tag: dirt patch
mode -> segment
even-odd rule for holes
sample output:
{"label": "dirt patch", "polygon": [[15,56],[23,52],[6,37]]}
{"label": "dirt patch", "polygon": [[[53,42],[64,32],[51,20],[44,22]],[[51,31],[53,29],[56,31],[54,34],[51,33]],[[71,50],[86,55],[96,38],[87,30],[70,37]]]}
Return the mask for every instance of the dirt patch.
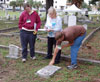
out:
{"label": "dirt patch", "polygon": [[7,79],[15,75],[13,74],[16,74],[16,70],[14,70],[11,64],[14,64],[16,62],[13,60],[9,62],[8,63],[4,57],[3,59],[3,57],[0,53],[0,82],[6,82]]}
{"label": "dirt patch", "polygon": [[91,59],[100,60],[100,35],[99,37],[100,32],[100,31],[96,33],[89,42],[80,49],[79,54],[78,56],[81,57],[87,58]]}

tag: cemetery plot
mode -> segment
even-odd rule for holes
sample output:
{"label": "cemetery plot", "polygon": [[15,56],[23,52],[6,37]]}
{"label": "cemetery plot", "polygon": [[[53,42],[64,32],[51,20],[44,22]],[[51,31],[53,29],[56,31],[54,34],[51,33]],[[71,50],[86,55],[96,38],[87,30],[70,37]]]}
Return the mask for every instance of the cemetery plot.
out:
{"label": "cemetery plot", "polygon": [[[5,59],[4,57],[8,54],[9,54],[9,50],[5,50],[0,48],[0,57],[3,56],[2,59],[2,61],[0,60],[3,64],[0,63],[0,82],[7,82],[5,81],[12,82],[34,82],[40,81],[38,82],[59,82],[57,81],[66,82],[68,81],[73,82],[85,82],[83,81],[90,82],[99,82],[100,80],[100,66],[85,64],[80,64],[79,62],[79,68],[75,70],[71,70],[71,71],[66,69],[65,65],[67,64],[68,65],[71,63],[66,61],[61,61],[61,63],[56,66],[62,67],[62,70],[57,71],[54,76],[49,79],[40,78],[34,74],[40,69],[48,65],[50,60],[42,60],[43,56],[41,55],[37,55],[36,53],[37,59],[38,60],[31,60],[29,56],[28,59],[27,63],[23,64],[21,61],[21,59],[16,60],[8,59],[10,58]],[[99,52],[100,46],[100,38],[99,36],[100,32],[97,32],[93,38],[89,41],[89,43],[84,46],[80,49],[78,57],[83,58],[91,59],[100,60]],[[9,46],[9,44],[13,44],[18,46],[21,47],[20,44],[20,37],[18,35],[14,35],[16,36],[8,37],[0,36],[0,44],[4,45]],[[47,43],[42,40],[37,40],[36,43],[36,50],[43,51],[47,52]],[[70,50],[69,48],[62,50],[62,54],[68,55],[70,54]],[[88,33],[89,33],[94,29],[88,29]],[[14,33],[14,31],[10,31],[12,32],[6,32],[9,33]],[[2,27],[2,23],[0,27],[5,28],[3,27]],[[97,27],[97,24],[94,26]],[[46,37],[46,34],[42,35],[44,36],[45,35]],[[99,23],[98,26],[100,26]],[[6,25],[8,25],[7,23]]]}

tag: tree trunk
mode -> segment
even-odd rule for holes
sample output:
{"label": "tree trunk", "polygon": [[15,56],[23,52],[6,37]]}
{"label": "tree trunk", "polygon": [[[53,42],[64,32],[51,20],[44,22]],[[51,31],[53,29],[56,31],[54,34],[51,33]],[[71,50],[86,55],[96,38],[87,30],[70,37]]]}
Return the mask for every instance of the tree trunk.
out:
{"label": "tree trunk", "polygon": [[21,4],[20,6],[20,12],[21,10]]}
{"label": "tree trunk", "polygon": [[15,12],[15,6],[13,6],[13,12]]}
{"label": "tree trunk", "polygon": [[84,0],[83,0],[72,0],[72,4],[75,4],[79,9],[81,6],[83,1],[84,3]]}
{"label": "tree trunk", "polygon": [[55,0],[46,0],[46,15],[47,17],[48,9],[51,7],[49,6],[53,6],[53,1]]}

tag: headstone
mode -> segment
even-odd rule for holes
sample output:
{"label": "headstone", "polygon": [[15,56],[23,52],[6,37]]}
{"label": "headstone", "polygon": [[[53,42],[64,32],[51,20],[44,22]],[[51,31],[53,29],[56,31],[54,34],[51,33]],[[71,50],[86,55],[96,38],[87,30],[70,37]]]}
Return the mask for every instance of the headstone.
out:
{"label": "headstone", "polygon": [[12,19],[12,20],[16,20],[16,15],[14,15]]}
{"label": "headstone", "polygon": [[2,16],[0,16],[0,20],[2,20]]}
{"label": "headstone", "polygon": [[6,17],[7,20],[10,20],[10,16],[9,13]]}
{"label": "headstone", "polygon": [[13,44],[9,45],[9,55],[5,57],[7,57],[16,59],[20,58],[18,57],[19,55],[19,47],[15,45],[11,45]]}
{"label": "headstone", "polygon": [[8,14],[8,12],[5,8],[5,16],[9,15]]}
{"label": "headstone", "polygon": [[73,16],[69,16],[68,21],[68,26],[72,26],[76,25],[76,19],[77,21],[76,16],[72,15]]}
{"label": "headstone", "polygon": [[65,15],[64,18],[64,24],[67,25],[68,23],[68,15]]}
{"label": "headstone", "polygon": [[54,75],[54,73],[60,69],[62,68],[57,66],[51,65],[47,65],[49,66],[46,66],[38,71],[36,72],[36,76],[37,75],[43,78],[48,78],[53,75]]}
{"label": "headstone", "polygon": [[97,19],[98,22],[100,20],[98,16]]}
{"label": "headstone", "polygon": [[93,19],[94,18],[90,16],[89,19],[90,20],[92,21]]}

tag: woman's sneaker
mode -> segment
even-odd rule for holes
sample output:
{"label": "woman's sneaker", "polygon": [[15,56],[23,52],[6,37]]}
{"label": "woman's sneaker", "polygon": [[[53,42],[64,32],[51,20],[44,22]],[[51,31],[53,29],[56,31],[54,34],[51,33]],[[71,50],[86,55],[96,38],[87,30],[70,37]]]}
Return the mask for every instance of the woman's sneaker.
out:
{"label": "woman's sneaker", "polygon": [[74,64],[67,66],[67,69],[76,69],[78,67],[77,64]]}
{"label": "woman's sneaker", "polygon": [[32,58],[34,60],[37,58],[35,56],[30,58]]}
{"label": "woman's sneaker", "polygon": [[25,63],[26,61],[25,57],[24,59],[23,57],[22,62]]}

